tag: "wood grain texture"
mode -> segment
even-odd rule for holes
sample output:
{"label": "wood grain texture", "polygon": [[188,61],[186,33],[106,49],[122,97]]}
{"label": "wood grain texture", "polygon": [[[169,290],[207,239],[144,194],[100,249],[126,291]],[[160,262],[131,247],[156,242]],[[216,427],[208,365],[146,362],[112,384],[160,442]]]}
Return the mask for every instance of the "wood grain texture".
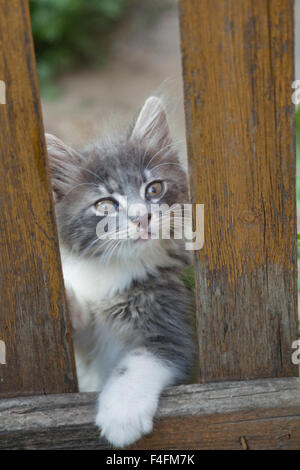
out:
{"label": "wood grain texture", "polygon": [[[153,433],[134,445],[131,449],[260,449],[300,449],[300,378],[288,378],[286,379],[268,379],[245,382],[229,382],[182,386],[171,388],[166,391],[161,399]],[[0,400],[0,449],[106,449],[110,448],[104,441],[99,439],[99,433],[94,423],[97,393],[85,393],[9,399]]]}
{"label": "wood grain texture", "polygon": [[297,300],[295,179],[294,107],[291,100],[294,62],[293,37],[293,0],[180,0],[180,11],[185,105],[191,198],[193,202],[205,204],[205,247],[195,254],[198,337],[200,354],[199,373],[200,381],[241,379],[298,375],[298,367],[291,363],[292,343],[297,337]]}
{"label": "wood grain texture", "polygon": [[76,385],[63,284],[50,183],[47,171],[47,159],[41,113],[30,22],[27,1],[21,0],[0,0],[0,78],[6,83],[6,105],[0,105],[0,210],[1,253],[0,258],[0,339],[6,343],[6,365],[0,365],[0,396],[65,392],[76,391]]}

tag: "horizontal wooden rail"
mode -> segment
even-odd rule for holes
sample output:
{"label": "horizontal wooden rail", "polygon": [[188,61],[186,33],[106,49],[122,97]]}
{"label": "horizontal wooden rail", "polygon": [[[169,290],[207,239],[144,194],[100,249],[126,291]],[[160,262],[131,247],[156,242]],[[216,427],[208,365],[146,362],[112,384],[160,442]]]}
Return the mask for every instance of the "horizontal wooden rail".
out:
{"label": "horizontal wooden rail", "polygon": [[[300,378],[282,378],[280,379],[264,379],[249,381],[201,384],[175,387],[167,390],[162,397],[154,432],[133,446],[132,449],[287,449],[300,449]],[[0,400],[0,449],[108,449],[109,447],[104,441],[99,439],[99,432],[93,424],[95,406],[97,394],[93,393],[54,395],[8,399]]]}

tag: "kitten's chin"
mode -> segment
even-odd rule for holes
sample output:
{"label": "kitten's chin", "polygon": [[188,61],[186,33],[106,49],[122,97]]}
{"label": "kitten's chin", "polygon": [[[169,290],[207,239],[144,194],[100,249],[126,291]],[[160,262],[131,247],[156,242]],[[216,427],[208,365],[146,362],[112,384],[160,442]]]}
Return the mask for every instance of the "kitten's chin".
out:
{"label": "kitten's chin", "polygon": [[148,242],[153,239],[151,239],[151,234],[149,233],[145,234],[143,234],[139,237],[133,240],[133,243],[141,243],[139,242],[143,243]]}
{"label": "kitten's chin", "polygon": [[148,238],[140,238],[133,240],[132,239],[124,249],[119,252],[120,258],[124,260],[131,260],[143,258],[143,256],[147,256],[152,253],[159,252],[164,249],[165,241],[160,239],[154,239],[150,237]]}

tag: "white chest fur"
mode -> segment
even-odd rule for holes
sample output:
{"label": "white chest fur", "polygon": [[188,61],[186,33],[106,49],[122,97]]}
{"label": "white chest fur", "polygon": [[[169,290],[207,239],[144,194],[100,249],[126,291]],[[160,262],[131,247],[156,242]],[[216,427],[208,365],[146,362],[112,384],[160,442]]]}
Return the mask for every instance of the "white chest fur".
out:
{"label": "white chest fur", "polygon": [[108,264],[102,265],[101,259],[95,258],[86,259],[73,254],[63,248],[61,249],[63,272],[66,287],[71,286],[79,300],[88,301],[99,303],[105,298],[112,298],[116,293],[121,293],[128,289],[134,280],[142,281],[146,279],[150,273],[155,274],[157,267],[174,265],[175,261],[171,259],[162,245],[158,243],[150,242],[148,249],[140,250],[134,258],[112,261]]}
{"label": "white chest fur", "polygon": [[132,280],[132,274],[123,266],[112,265],[106,266],[101,265],[100,260],[88,259],[81,259],[70,254],[63,254],[62,257],[64,279],[67,287],[70,286],[74,291],[79,301],[88,301],[100,303],[103,298],[111,297],[118,292],[128,288]]}

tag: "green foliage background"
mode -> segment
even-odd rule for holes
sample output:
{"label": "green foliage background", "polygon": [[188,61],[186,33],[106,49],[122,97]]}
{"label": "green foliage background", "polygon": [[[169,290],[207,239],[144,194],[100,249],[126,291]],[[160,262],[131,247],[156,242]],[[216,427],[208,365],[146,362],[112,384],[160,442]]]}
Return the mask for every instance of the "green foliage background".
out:
{"label": "green foliage background", "polygon": [[42,90],[51,84],[54,75],[63,71],[76,64],[88,62],[99,63],[103,60],[108,43],[107,36],[124,14],[129,0],[29,0],[33,33],[38,66],[39,79]]}

